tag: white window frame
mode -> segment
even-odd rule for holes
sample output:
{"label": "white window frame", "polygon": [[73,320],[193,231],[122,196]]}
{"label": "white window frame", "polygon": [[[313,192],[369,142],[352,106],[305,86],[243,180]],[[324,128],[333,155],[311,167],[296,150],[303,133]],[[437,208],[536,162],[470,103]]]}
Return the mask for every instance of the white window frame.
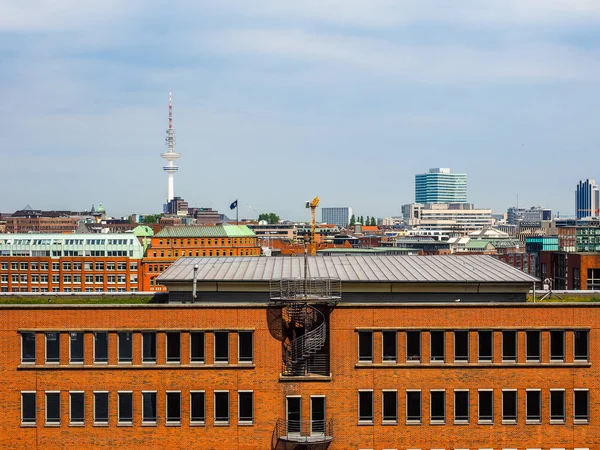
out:
{"label": "white window frame", "polygon": [[[94,426],[108,426],[110,418],[110,396],[109,391],[103,390],[105,391],[93,391],[92,394],[93,402],[92,400],[93,406],[92,404],[93,410],[93,422]],[[108,401],[109,415],[106,421],[98,421],[96,417],[96,394],[107,394],[108,396]]]}
{"label": "white window frame", "polygon": [[[213,421],[214,425],[219,426],[229,426],[231,422],[231,396],[229,390],[215,390],[213,393]],[[216,409],[217,411],[216,402],[216,393],[227,393],[228,403],[228,417],[227,421],[217,420],[216,415]],[[206,402],[206,397],[205,400]]]}
{"label": "white window frame", "polygon": [[[405,404],[406,424],[408,425],[423,424],[423,395],[421,389],[407,389],[405,395]],[[408,394],[412,392],[418,392],[420,395],[420,412],[418,420],[408,418]]]}
{"label": "white window frame", "polygon": [[[169,330],[164,333],[165,335],[165,362],[168,364],[173,365],[177,365],[181,364],[181,360],[182,352],[181,353],[182,345],[182,335],[181,331],[177,330]],[[168,356],[168,344],[169,334],[179,334],[179,359],[176,361],[169,361]],[[158,351],[158,341],[157,343],[157,353]]]}
{"label": "white window frame", "polygon": [[[477,400],[478,406],[477,412],[478,424],[493,424],[494,422],[495,415],[494,406],[494,390],[492,389],[478,389],[478,396]],[[492,394],[492,416],[491,420],[483,420],[479,417],[481,417],[480,409],[481,411],[480,398],[480,392],[491,392]]]}
{"label": "white window frame", "polygon": [[[254,391],[252,390],[238,390],[238,425],[254,425],[255,409],[255,404]],[[240,410],[239,406],[240,398],[240,393],[251,393],[252,395],[252,420],[249,421],[240,419]]]}
{"label": "white window frame", "polygon": [[[516,389],[502,389],[501,413],[502,415],[502,424],[517,424],[518,422],[518,416],[519,410],[518,405],[519,401],[518,394],[518,390]],[[515,394],[515,400],[516,418],[514,419],[504,419],[504,392],[514,392]]]}
{"label": "white window frame", "polygon": [[[495,335],[494,330],[486,329],[477,329],[477,362],[485,364],[492,364],[494,361],[494,341]],[[491,333],[491,354],[489,360],[485,359],[481,360],[481,356],[480,333],[483,332],[487,332]]]}
{"label": "white window frame", "polygon": [[[206,362],[206,331],[200,330],[192,330],[188,333],[189,337],[189,358],[190,364],[205,364]],[[194,361],[192,358],[192,334],[195,333],[199,333],[203,334],[203,343],[204,357],[202,361]],[[205,392],[203,391],[194,391],[197,392]]]}
{"label": "white window frame", "polygon": [[[358,416],[358,425],[373,425],[374,423],[375,412],[374,407],[375,397],[373,389],[359,389],[357,392],[357,401],[358,406],[357,410]],[[360,395],[361,392],[369,392],[372,394],[371,399],[372,419],[370,420],[360,419],[360,408],[361,404]]]}
{"label": "white window frame", "polygon": [[[189,392],[190,408],[189,406],[190,416],[190,425],[193,426],[200,426],[198,425],[204,426],[206,423],[206,391],[204,390],[190,390]],[[204,413],[204,421],[200,421],[194,420],[193,421],[191,412],[192,410],[192,394],[194,394],[195,393],[200,393],[204,394],[204,403],[203,407]]]}
{"label": "white window frame", "polygon": [[[69,338],[69,364],[72,365],[83,365],[85,362],[85,332],[81,331],[70,331],[68,332]],[[72,333],[76,334],[80,334],[82,335],[83,347],[83,355],[84,359],[81,361],[72,361],[72,346],[71,335]]]}
{"label": "white window frame", "polygon": [[[590,359],[590,330],[588,329],[577,329],[573,330],[573,361],[576,363],[588,363]],[[576,358],[575,349],[575,332],[586,332],[587,351],[587,355],[586,359]]]}
{"label": "white window frame", "polygon": [[[429,390],[430,396],[430,408],[429,406],[430,414],[430,424],[434,425],[438,425],[445,424],[447,420],[447,416],[446,411],[447,407],[446,390],[444,389],[431,389]],[[432,411],[432,393],[434,393],[435,392],[443,392],[444,394],[443,399],[444,397],[444,419],[442,420],[438,420],[440,419],[433,420],[431,415]]]}
{"label": "white window frame", "polygon": [[[33,390],[28,390],[30,391],[20,391],[21,397],[21,427],[36,427],[37,425],[37,416],[38,418],[37,409],[37,391]],[[35,396],[35,420],[32,422],[24,422],[23,394],[34,394]]]}
{"label": "white window frame", "polygon": [[[141,393],[141,402],[142,422],[142,426],[153,426],[157,425],[158,419],[158,398],[157,391],[153,390],[142,390]],[[156,414],[156,418],[152,420],[146,419],[144,417],[144,394],[155,394],[155,396],[156,402],[155,407],[157,411]]]}
{"label": "white window frame", "polygon": [[[468,389],[454,389],[453,405],[454,409],[453,422],[456,425],[462,425],[469,424],[470,422],[470,416],[471,412],[470,403],[471,400],[470,395],[470,390]],[[467,394],[468,408],[468,416],[467,420],[457,420],[456,417],[456,392],[466,392]]]}
{"label": "white window frame", "polygon": [[[518,344],[519,338],[519,334],[517,330],[506,329],[500,331],[501,335],[501,347],[502,363],[504,363],[513,364],[518,362],[518,351],[519,349]],[[514,359],[506,359],[504,356],[504,332],[514,332],[515,334],[514,341],[515,339],[515,350],[516,354]]]}
{"label": "white window frame", "polygon": [[[526,424],[540,424],[542,420],[542,398],[541,389],[526,389],[525,404],[525,420]],[[538,405],[540,413],[540,417],[538,420],[534,419],[528,419],[527,416],[528,403],[527,396],[527,392],[538,392],[539,394],[539,400]]]}
{"label": "white window frame", "polygon": [[[85,424],[85,392],[83,391],[69,391],[69,426],[84,426]],[[71,395],[74,394],[82,394],[83,396],[84,402],[83,413],[83,420],[81,421],[73,421],[72,416],[72,404],[71,399],[72,401]]]}
{"label": "white window frame", "polygon": [[[132,330],[118,330],[117,333],[117,364],[128,365],[134,364],[133,363],[133,346],[134,334]],[[130,335],[131,347],[132,348],[131,355],[131,360],[129,361],[122,361],[120,357],[120,349],[119,334],[121,333],[129,333]],[[122,392],[126,392],[128,391],[124,391]]]}
{"label": "white window frame", "polygon": [[[182,402],[183,398],[180,390],[166,390],[165,393],[165,421],[166,425],[175,426],[180,426],[182,422]],[[180,403],[179,408],[179,420],[169,420],[168,415],[168,394],[179,394]]]}
{"label": "white window frame", "polygon": [[[231,339],[229,330],[214,330],[213,333],[213,361],[215,365],[225,365],[230,364],[231,358],[230,349],[230,345]],[[226,333],[228,337],[227,342],[227,361],[217,361],[216,354],[217,347],[216,342],[216,333]],[[206,339],[205,344],[206,346]]]}
{"label": "white window frame", "polygon": [[[541,330],[537,329],[527,329],[529,330],[525,330],[525,355],[526,363],[530,363],[537,364],[541,363],[542,355],[542,334]],[[538,334],[538,351],[539,357],[535,359],[529,358],[527,354],[528,341],[527,332],[537,332]]]}
{"label": "white window frame", "polygon": [[[367,364],[373,363],[374,357],[374,331],[372,330],[358,330],[357,335],[357,347],[358,363],[362,363]],[[370,333],[371,337],[371,359],[361,359],[360,346],[360,333]]]}
{"label": "white window frame", "polygon": [[[20,362],[23,365],[34,365],[36,364],[37,348],[37,333],[34,331],[22,331],[18,334],[20,334],[21,347]],[[24,339],[24,335],[25,333],[34,335],[34,357],[33,361],[24,361],[23,359],[24,347],[23,343]],[[23,391],[26,392],[30,392],[28,391]],[[31,391],[34,392],[36,391]]]}
{"label": "white window frame", "polygon": [[[550,418],[550,424],[562,424],[566,423],[566,401],[567,403],[566,394],[566,390],[561,388],[557,388],[559,389],[550,389],[548,411]],[[563,420],[551,419],[552,415],[552,392],[562,392],[563,394]]]}
{"label": "white window frame", "polygon": [[[44,340],[45,360],[45,364],[50,365],[58,365],[60,364],[61,348],[60,342],[61,338],[61,333],[57,331],[52,331],[50,332],[44,332]],[[57,361],[48,361],[47,351],[48,343],[48,337],[47,333],[53,333],[57,334],[58,346],[58,350],[59,360]]]}
{"label": "white window frame", "polygon": [[[453,349],[453,360],[455,364],[469,364],[471,355],[470,354],[470,342],[471,336],[470,329],[452,329]],[[467,356],[466,360],[461,359],[459,360],[456,359],[456,332],[463,332],[467,334]]]}
{"label": "white window frame", "polygon": [[[589,424],[590,422],[590,411],[591,407],[590,396],[590,390],[587,388],[576,388],[574,389],[573,390],[573,418],[574,424]],[[575,419],[575,393],[577,392],[587,392],[587,420],[585,419]]]}
{"label": "white window frame", "polygon": [[[422,350],[423,342],[423,330],[405,330],[405,359],[407,364],[421,364],[423,360],[423,354]],[[415,332],[419,334],[419,359],[415,360],[409,359],[408,350],[408,332]]]}
{"label": "white window frame", "polygon": [[[381,345],[382,363],[385,364],[397,364],[398,362],[398,331],[396,330],[382,330],[381,335]],[[395,347],[395,359],[391,360],[385,360],[384,357],[384,339],[383,337],[384,333],[393,333],[394,335]]]}
{"label": "white window frame", "polygon": [[[135,411],[134,408],[134,398],[133,391],[129,390],[130,391],[117,391],[117,418],[118,426],[132,426],[133,424],[133,419]],[[121,416],[119,396],[122,394],[131,394],[131,401],[132,409],[131,407],[132,413],[131,415],[132,417],[131,421],[129,421],[121,420]]]}
{"label": "white window frame", "polygon": [[[107,365],[109,361],[108,362],[109,356],[109,348],[110,336],[109,332],[105,331],[97,331],[93,333],[93,364],[103,365]],[[107,337],[107,361],[97,361],[96,358],[96,335],[99,333],[106,333]]]}
{"label": "white window frame", "polygon": [[[254,331],[252,330],[238,330],[237,334],[238,342],[238,361],[237,359],[238,364],[254,364],[255,351],[254,338]],[[252,357],[251,361],[241,361],[240,358],[240,333],[248,333],[251,335],[252,351]],[[253,392],[251,391],[246,391],[249,392]]]}
{"label": "white window frame", "polygon": [[[382,424],[387,425],[397,425],[398,423],[399,410],[398,397],[398,390],[396,389],[382,389],[381,404],[382,420]],[[395,393],[396,403],[396,409],[395,413],[396,419],[394,420],[385,420],[383,415],[384,413],[384,393]],[[396,341],[397,343],[397,338]]]}
{"label": "white window frame", "polygon": [[[429,356],[429,360],[430,364],[443,364],[447,361],[446,348],[446,342],[447,334],[445,329],[439,330],[441,329],[433,329],[429,331],[429,351],[430,355]],[[436,332],[442,333],[443,341],[443,359],[440,360],[436,359],[437,360],[432,359],[432,332]]]}
{"label": "white window frame", "polygon": [[[156,365],[158,358],[158,332],[155,330],[144,330],[140,332],[141,336],[141,360],[142,364],[147,365]],[[154,361],[144,360],[144,335],[148,333],[153,333],[155,342],[155,352]],[[133,332],[132,334],[132,346],[133,344]],[[149,390],[145,392],[150,392]]]}
{"label": "white window frame", "polygon": [[[45,420],[45,426],[58,427],[60,426],[62,421],[61,400],[61,391],[46,391],[44,392]],[[59,418],[58,422],[48,422],[48,414],[47,416],[48,408],[48,399],[47,394],[59,394]]]}
{"label": "white window frame", "polygon": [[[551,329],[548,333],[548,340],[549,348],[548,355],[550,363],[564,363],[566,360],[566,334],[567,334],[565,329]],[[553,332],[562,332],[562,347],[563,353],[562,358],[558,359],[552,359],[552,344],[551,333]],[[574,342],[574,336],[573,339]]]}

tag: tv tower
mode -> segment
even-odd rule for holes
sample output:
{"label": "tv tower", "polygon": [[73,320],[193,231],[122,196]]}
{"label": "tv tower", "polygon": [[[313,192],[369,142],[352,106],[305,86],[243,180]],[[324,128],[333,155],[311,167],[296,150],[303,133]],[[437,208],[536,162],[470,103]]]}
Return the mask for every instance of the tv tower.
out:
{"label": "tv tower", "polygon": [[172,92],[170,92],[169,99],[169,125],[166,131],[165,143],[167,147],[167,151],[161,154],[162,158],[168,161],[167,165],[163,166],[163,170],[168,173],[168,184],[167,203],[174,199],[174,173],[178,171],[178,166],[174,165],[174,161],[181,157],[180,153],[175,152],[175,131],[173,127],[172,108]]}

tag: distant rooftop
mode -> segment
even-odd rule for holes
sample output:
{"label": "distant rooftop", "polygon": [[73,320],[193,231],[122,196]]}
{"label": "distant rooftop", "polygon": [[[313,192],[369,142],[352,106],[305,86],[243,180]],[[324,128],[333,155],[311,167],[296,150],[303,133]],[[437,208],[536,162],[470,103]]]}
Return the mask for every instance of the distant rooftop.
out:
{"label": "distant rooftop", "polygon": [[158,237],[171,238],[218,237],[216,238],[256,237],[255,233],[246,226],[244,225],[220,225],[216,226],[187,226],[165,227],[154,236]]}

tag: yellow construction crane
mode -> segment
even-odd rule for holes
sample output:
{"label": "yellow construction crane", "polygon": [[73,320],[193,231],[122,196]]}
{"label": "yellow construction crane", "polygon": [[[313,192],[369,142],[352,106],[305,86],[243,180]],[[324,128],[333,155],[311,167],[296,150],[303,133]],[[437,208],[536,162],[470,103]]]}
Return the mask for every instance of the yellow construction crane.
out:
{"label": "yellow construction crane", "polygon": [[309,238],[309,244],[308,248],[310,256],[316,256],[316,250],[317,246],[316,239],[316,209],[319,203],[319,197],[317,196],[311,201],[306,201],[305,207],[311,209],[311,232]]}

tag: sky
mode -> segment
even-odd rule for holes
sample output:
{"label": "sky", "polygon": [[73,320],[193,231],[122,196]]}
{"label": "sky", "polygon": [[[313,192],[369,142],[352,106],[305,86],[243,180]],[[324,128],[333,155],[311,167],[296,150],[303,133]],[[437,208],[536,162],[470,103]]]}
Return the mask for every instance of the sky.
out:
{"label": "sky", "polygon": [[0,7],[0,212],[12,212],[20,208],[82,210],[102,203],[110,216],[160,212],[166,199],[167,175],[162,170],[169,91],[173,91],[174,117],[180,170],[175,175],[175,193],[194,206],[210,207],[231,215],[228,204],[238,198],[240,219],[271,211],[290,220],[309,220],[303,202],[319,195],[322,206],[351,206],[358,215],[384,217],[401,215],[401,204],[414,202],[414,175],[438,166],[468,175],[468,201],[500,213],[519,202],[519,206],[543,205],[564,216],[574,215],[574,188],[580,179],[600,179],[600,89],[600,2],[596,0],[217,0],[127,0],[1,0]]}

